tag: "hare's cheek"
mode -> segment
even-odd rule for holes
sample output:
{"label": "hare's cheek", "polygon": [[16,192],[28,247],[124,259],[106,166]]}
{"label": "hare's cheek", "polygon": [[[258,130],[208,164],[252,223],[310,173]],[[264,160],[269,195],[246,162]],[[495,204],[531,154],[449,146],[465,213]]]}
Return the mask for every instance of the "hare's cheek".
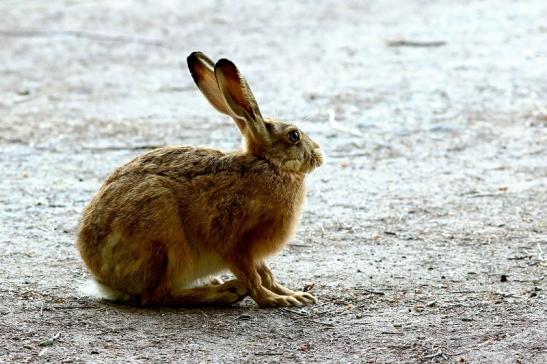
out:
{"label": "hare's cheek", "polygon": [[297,172],[300,171],[301,166],[301,162],[297,160],[289,160],[284,163],[285,167],[286,168],[293,171]]}

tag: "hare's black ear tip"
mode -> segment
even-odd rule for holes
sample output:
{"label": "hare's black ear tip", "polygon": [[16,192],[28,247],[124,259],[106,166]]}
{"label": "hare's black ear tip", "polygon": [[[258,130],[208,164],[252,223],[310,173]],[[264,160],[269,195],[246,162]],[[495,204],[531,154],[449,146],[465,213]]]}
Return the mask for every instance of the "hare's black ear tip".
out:
{"label": "hare's black ear tip", "polygon": [[223,59],[218,60],[216,64],[217,67],[231,66],[235,67],[234,63],[229,60],[225,58],[221,58]]}
{"label": "hare's black ear tip", "polygon": [[225,73],[227,72],[231,74],[239,74],[239,72],[235,64],[231,61],[227,59],[223,58],[219,60],[218,60],[216,64],[215,65],[215,70],[219,69],[223,71]]}
{"label": "hare's black ear tip", "polygon": [[199,51],[195,51],[191,52],[187,58],[200,58],[198,57],[203,56],[203,52]]}
{"label": "hare's black ear tip", "polygon": [[194,63],[197,62],[200,56],[204,54],[203,53],[199,51],[195,51],[191,53],[190,53],[187,58],[187,63],[189,66]]}

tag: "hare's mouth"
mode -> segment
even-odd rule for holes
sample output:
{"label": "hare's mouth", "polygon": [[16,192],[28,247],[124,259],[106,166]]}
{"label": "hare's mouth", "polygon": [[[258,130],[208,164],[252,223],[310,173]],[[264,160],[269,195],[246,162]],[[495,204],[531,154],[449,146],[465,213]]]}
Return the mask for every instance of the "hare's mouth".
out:
{"label": "hare's mouth", "polygon": [[303,162],[302,165],[301,171],[305,173],[310,173],[315,169],[319,167],[323,164],[324,160],[321,152],[318,148],[313,150]]}
{"label": "hare's mouth", "polygon": [[319,148],[317,148],[313,150],[312,155],[312,163],[314,167],[315,168],[320,167],[324,162],[324,158]]}

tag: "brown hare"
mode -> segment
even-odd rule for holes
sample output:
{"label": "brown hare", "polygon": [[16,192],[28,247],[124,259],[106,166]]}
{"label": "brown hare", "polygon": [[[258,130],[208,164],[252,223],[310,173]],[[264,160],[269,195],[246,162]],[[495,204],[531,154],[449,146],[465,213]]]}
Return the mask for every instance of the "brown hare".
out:
{"label": "brown hare", "polygon": [[[181,305],[232,304],[249,295],[262,307],[299,306],[316,302],[316,298],[309,293],[292,291],[278,284],[264,260],[284,247],[297,226],[306,194],[304,179],[306,175],[323,163],[319,146],[295,126],[284,122],[263,118],[249,85],[231,61],[222,58],[215,64],[201,52],[193,52],[187,59],[189,69],[196,84],[208,101],[219,111],[233,118],[245,141],[243,150],[232,152],[189,146],[160,148],[138,157],[115,171],[107,180],[85,210],[78,231],[77,246],[85,263],[101,287],[109,293],[111,299],[133,299],[147,305]],[[229,269],[237,278],[226,282],[210,276]]]}

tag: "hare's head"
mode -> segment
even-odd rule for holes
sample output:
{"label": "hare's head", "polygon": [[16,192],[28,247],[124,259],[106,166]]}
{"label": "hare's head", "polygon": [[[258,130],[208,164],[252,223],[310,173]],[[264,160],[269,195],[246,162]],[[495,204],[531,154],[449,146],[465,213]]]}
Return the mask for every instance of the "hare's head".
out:
{"label": "hare's head", "polygon": [[271,119],[264,119],[261,114],[257,103],[247,82],[233,63],[226,59],[219,60],[216,64],[200,52],[193,52],[187,59],[189,69],[198,87],[210,103],[219,111],[233,118],[245,140],[246,152],[255,156],[266,159],[280,169],[290,172],[303,173],[308,173],[323,163],[323,159],[319,145],[294,125]]}

